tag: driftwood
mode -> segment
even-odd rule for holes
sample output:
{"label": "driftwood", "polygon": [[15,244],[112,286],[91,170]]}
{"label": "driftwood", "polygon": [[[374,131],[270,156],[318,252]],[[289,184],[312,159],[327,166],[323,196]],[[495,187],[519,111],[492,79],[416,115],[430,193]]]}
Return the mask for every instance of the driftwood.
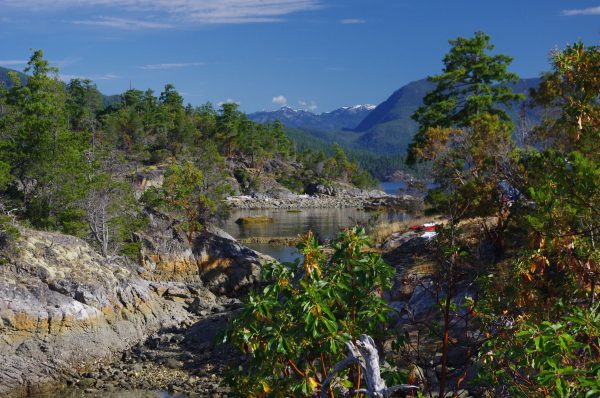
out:
{"label": "driftwood", "polygon": [[366,384],[366,389],[357,390],[356,393],[363,393],[372,398],[387,398],[397,391],[409,391],[419,389],[418,386],[404,384],[391,387],[386,387],[385,381],[381,377],[378,351],[372,338],[367,335],[361,335],[356,342],[349,341],[346,345],[349,353],[347,357],[335,364],[327,377],[323,383],[321,389],[321,398],[326,398],[332,381],[337,374],[350,365],[358,363],[362,369]]}

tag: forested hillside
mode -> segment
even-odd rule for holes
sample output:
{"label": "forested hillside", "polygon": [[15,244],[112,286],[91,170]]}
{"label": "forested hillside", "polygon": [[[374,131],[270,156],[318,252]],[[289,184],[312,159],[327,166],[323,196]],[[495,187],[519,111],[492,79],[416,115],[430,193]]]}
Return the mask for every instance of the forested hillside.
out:
{"label": "forested hillside", "polygon": [[[40,51],[35,51],[25,70],[27,76],[13,74],[8,85],[0,93],[0,202],[2,212],[36,228],[60,231],[88,239],[96,244],[104,255],[119,252],[134,255],[136,248],[131,239],[132,232],[145,223],[139,209],[149,206],[165,209],[185,219],[190,233],[227,215],[227,207],[222,199],[231,194],[252,194],[271,189],[303,193],[308,185],[336,181],[365,187],[374,185],[372,178],[351,161],[340,147],[335,147],[330,156],[321,151],[297,150],[296,144],[285,135],[283,126],[278,122],[262,125],[251,121],[233,104],[224,104],[217,110],[210,103],[199,107],[185,106],[182,96],[169,83],[158,96],[153,91],[128,90],[117,98],[104,98],[91,81],[75,79],[65,84],[56,78],[58,71],[50,67]],[[164,182],[146,190],[150,176]]]}
{"label": "forested hillside", "polygon": [[19,78],[24,81],[26,81],[26,75],[22,73],[9,69],[2,67],[0,67],[0,84],[4,85],[6,87],[11,87],[13,83],[13,82],[10,76],[11,73],[16,73]]}

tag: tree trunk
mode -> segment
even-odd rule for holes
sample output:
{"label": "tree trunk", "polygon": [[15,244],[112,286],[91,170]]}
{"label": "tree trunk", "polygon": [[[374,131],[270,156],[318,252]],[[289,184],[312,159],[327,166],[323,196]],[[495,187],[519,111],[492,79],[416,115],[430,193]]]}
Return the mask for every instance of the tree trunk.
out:
{"label": "tree trunk", "polygon": [[366,388],[357,390],[356,393],[363,393],[372,398],[385,398],[390,397],[395,391],[406,391],[419,389],[419,386],[409,385],[398,385],[387,388],[385,382],[381,377],[381,373],[379,359],[379,354],[374,341],[369,335],[362,335],[354,342],[350,341],[346,345],[349,353],[348,356],[336,364],[334,366],[323,383],[321,389],[321,398],[326,398],[332,381],[336,375],[345,368],[355,364],[359,364],[366,383]]}

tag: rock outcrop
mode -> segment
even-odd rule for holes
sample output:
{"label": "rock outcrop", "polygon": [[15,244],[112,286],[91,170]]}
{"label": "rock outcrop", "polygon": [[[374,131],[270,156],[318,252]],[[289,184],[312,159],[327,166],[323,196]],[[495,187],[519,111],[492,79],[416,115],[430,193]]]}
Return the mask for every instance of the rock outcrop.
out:
{"label": "rock outcrop", "polygon": [[144,233],[137,235],[142,244],[141,263],[143,270],[142,274],[145,279],[192,282],[202,282],[212,291],[217,294],[236,295],[242,293],[245,289],[258,281],[260,272],[260,263],[266,260],[264,256],[236,242],[234,238],[218,228],[212,227],[197,234],[191,244],[175,220],[163,214],[148,210],[150,224]]}
{"label": "rock outcrop", "polygon": [[77,238],[60,234],[21,229],[21,237],[10,254],[5,253],[0,269],[0,397],[23,396],[51,389],[62,383],[63,377],[70,377],[82,371],[94,369],[160,330],[185,327],[196,321],[199,316],[220,310],[226,301],[214,294],[235,294],[257,281],[261,259],[258,254],[238,244],[230,237],[220,231],[205,231],[194,239],[190,246],[168,219],[154,215],[154,222],[164,227],[151,236],[142,237],[144,245],[142,267],[120,258],[105,259],[85,242]]}
{"label": "rock outcrop", "polygon": [[149,167],[146,169],[135,173],[132,177],[132,187],[134,191],[136,198],[139,198],[148,189],[152,187],[157,188],[161,188],[164,181],[165,166],[159,166],[157,167]]}

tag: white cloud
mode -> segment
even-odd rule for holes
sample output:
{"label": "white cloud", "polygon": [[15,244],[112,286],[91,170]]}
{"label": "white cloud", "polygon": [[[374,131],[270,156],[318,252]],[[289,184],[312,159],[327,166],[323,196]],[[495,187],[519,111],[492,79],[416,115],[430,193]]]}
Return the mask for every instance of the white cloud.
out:
{"label": "white cloud", "polygon": [[79,25],[85,25],[106,27],[129,30],[150,29],[165,29],[172,28],[173,25],[162,23],[140,20],[109,17],[100,17],[96,19],[86,20],[78,20],[70,21],[71,23]]}
{"label": "white cloud", "polygon": [[69,81],[73,79],[79,79],[83,80],[88,79],[93,81],[106,80],[113,80],[120,79],[121,77],[117,75],[110,73],[106,73],[108,74],[96,75],[86,76],[82,75],[64,74],[62,74],[59,76],[61,80],[65,81]]}
{"label": "white cloud", "polygon": [[9,66],[26,65],[28,61],[24,60],[0,60],[0,66]]}
{"label": "white cloud", "polygon": [[600,6],[596,6],[598,7],[594,7],[579,9],[574,9],[564,10],[560,13],[564,16],[571,16],[592,15],[600,15]]}
{"label": "white cloud", "polygon": [[339,21],[342,24],[362,24],[366,23],[366,20],[362,19],[352,18],[348,18],[350,19],[343,19]]}
{"label": "white cloud", "polygon": [[[0,66],[25,66],[29,61],[27,60],[0,60]],[[78,59],[70,58],[67,59],[54,61],[55,60],[50,60],[49,63],[54,66],[67,66],[72,64],[78,61]]]}
{"label": "white cloud", "polygon": [[305,101],[299,100],[298,103],[301,107],[303,109],[311,112],[315,112],[316,111],[318,107],[316,102],[314,100],[310,101]]}
{"label": "white cloud", "polygon": [[[283,16],[297,12],[315,10],[321,7],[322,0],[143,0],[55,0],[51,1],[45,0],[0,0],[0,5],[39,10],[72,7],[93,7],[116,8],[132,12],[148,12],[152,13],[161,12],[175,21],[181,21],[189,23],[219,24],[255,23],[280,21]],[[129,24],[120,24],[114,17],[112,23],[108,20],[101,20],[77,21],[82,23],[121,28]],[[155,28],[160,23],[138,21],[137,27],[141,29],[143,24],[148,24],[147,28]]]}
{"label": "white cloud", "polygon": [[272,102],[277,105],[281,105],[282,106],[287,104],[287,99],[286,97],[282,95],[279,95],[272,98]]}
{"label": "white cloud", "polygon": [[142,69],[151,70],[170,69],[183,68],[187,67],[202,66],[206,64],[202,62],[190,62],[188,63],[170,63],[154,64],[150,64],[139,67]]}
{"label": "white cloud", "polygon": [[218,105],[218,106],[222,106],[224,104],[234,104],[241,105],[241,103],[233,99],[229,98],[224,101],[219,102]]}

